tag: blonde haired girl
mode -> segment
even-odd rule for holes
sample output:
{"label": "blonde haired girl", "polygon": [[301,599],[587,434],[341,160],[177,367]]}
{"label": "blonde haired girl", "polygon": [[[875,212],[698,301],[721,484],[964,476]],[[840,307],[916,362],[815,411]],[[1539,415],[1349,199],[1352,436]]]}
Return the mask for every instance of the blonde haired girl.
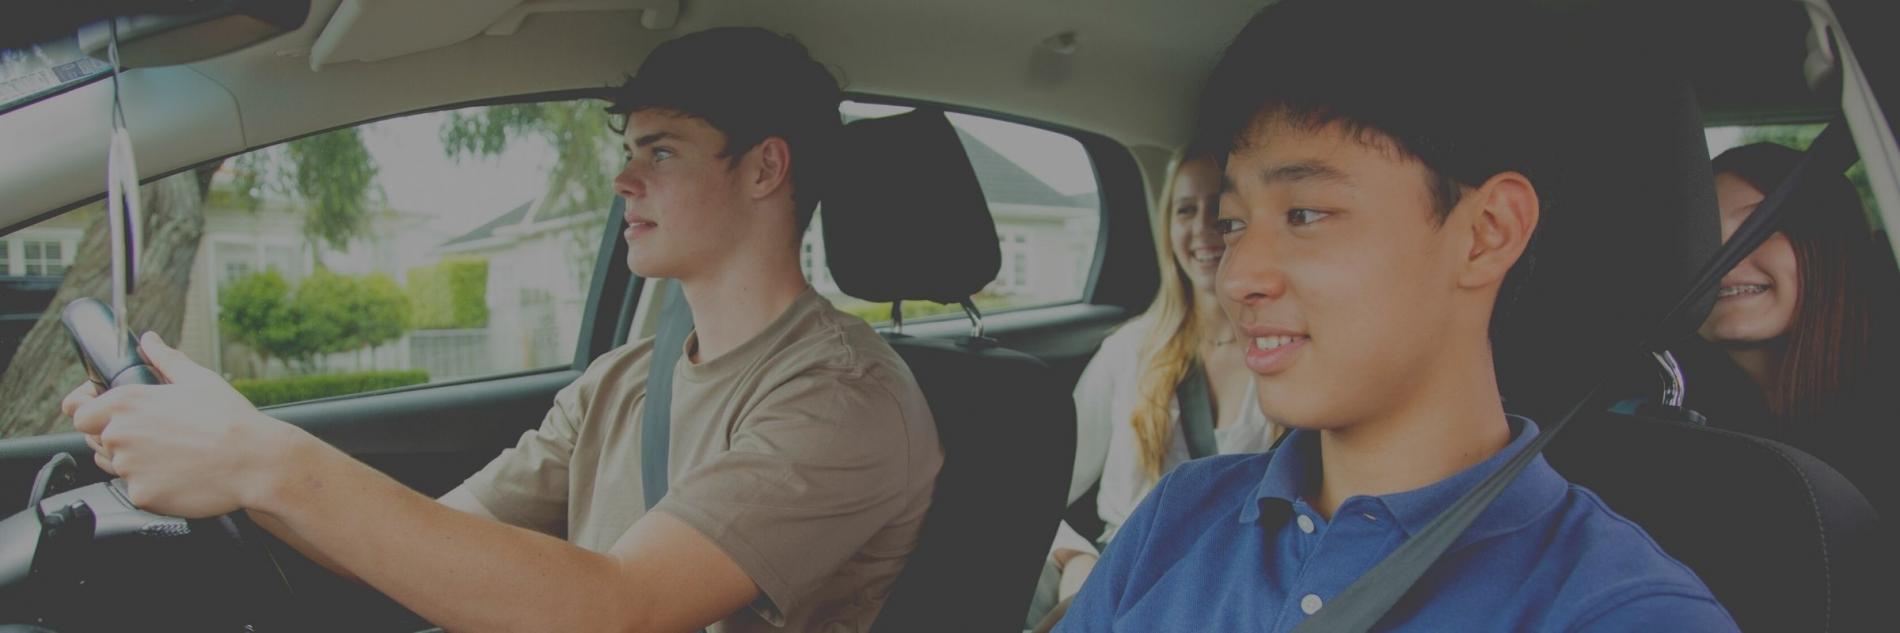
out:
{"label": "blonde haired girl", "polygon": [[[1172,163],[1152,220],[1161,285],[1152,307],[1107,338],[1082,375],[1074,392],[1078,416],[1078,446],[1069,499],[1072,504],[1099,481],[1097,509],[1105,528],[1099,543],[1106,543],[1160,477],[1182,461],[1208,454],[1267,451],[1279,430],[1261,414],[1242,350],[1216,301],[1214,277],[1226,247],[1212,226],[1218,214],[1221,178],[1218,163],[1211,154],[1188,151]],[[1064,523],[1051,551],[1052,574],[1059,574],[1058,590],[1049,593],[1046,578],[1035,605],[1043,608],[1076,592],[1099,554],[1098,546]]]}

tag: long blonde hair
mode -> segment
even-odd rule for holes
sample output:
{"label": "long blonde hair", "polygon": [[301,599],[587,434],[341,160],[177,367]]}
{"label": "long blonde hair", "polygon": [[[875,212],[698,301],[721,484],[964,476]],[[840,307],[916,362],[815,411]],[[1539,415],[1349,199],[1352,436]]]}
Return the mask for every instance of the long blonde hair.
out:
{"label": "long blonde hair", "polygon": [[1209,154],[1185,149],[1171,162],[1151,219],[1155,250],[1161,277],[1159,291],[1146,314],[1153,319],[1143,347],[1143,362],[1138,381],[1138,397],[1130,420],[1136,439],[1141,468],[1151,484],[1159,479],[1177,425],[1172,409],[1178,386],[1187,375],[1192,364],[1199,361],[1198,346],[1204,335],[1196,309],[1193,284],[1175,259],[1172,244],[1172,223],[1175,182],[1182,168],[1197,160],[1213,158]]}

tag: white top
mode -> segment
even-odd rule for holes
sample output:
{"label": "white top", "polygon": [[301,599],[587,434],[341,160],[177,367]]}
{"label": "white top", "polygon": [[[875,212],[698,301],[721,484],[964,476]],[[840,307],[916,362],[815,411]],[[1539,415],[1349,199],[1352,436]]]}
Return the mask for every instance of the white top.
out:
{"label": "white top", "polygon": [[[1141,469],[1138,442],[1131,424],[1133,410],[1139,398],[1139,376],[1147,360],[1141,352],[1154,318],[1145,314],[1124,324],[1106,339],[1081,376],[1073,394],[1077,413],[1077,448],[1068,501],[1072,504],[1099,480],[1101,485],[1097,500],[1098,514],[1105,523],[1104,542],[1111,538],[1152,486]],[[1255,385],[1250,379],[1242,402],[1249,403],[1236,421],[1214,430],[1218,453],[1264,452],[1271,446],[1273,425],[1257,407]],[[1095,552],[1094,545],[1065,523],[1060,526],[1053,548]],[[1162,469],[1163,474],[1190,458],[1187,442],[1177,426]],[[1171,417],[1179,418],[1179,402],[1171,403]]]}

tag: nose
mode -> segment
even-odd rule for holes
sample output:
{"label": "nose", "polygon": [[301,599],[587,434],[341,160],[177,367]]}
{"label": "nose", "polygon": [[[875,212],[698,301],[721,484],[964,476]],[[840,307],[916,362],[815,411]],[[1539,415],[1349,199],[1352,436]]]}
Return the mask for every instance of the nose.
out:
{"label": "nose", "polygon": [[614,190],[617,196],[630,200],[644,196],[645,192],[644,183],[635,162],[631,161],[617,174],[613,181]]}
{"label": "nose", "polygon": [[1190,237],[1197,240],[1203,237],[1213,235],[1216,239],[1214,225],[1219,216],[1219,208],[1218,197],[1210,196],[1199,202],[1199,211],[1191,224]]}
{"label": "nose", "polygon": [[[1215,287],[1222,300],[1238,306],[1243,310],[1280,298],[1287,292],[1287,282],[1283,268],[1277,257],[1270,229],[1251,227],[1242,231],[1228,246],[1215,277]],[[1237,321],[1241,315],[1234,314]]]}

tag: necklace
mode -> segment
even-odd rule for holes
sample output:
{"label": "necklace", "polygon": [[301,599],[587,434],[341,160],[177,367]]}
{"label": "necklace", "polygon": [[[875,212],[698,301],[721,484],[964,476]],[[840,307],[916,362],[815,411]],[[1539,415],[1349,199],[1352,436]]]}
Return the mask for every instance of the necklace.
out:
{"label": "necklace", "polygon": [[1235,342],[1236,337],[1231,335],[1220,339],[1203,339],[1203,344],[1216,348],[1224,347]]}

